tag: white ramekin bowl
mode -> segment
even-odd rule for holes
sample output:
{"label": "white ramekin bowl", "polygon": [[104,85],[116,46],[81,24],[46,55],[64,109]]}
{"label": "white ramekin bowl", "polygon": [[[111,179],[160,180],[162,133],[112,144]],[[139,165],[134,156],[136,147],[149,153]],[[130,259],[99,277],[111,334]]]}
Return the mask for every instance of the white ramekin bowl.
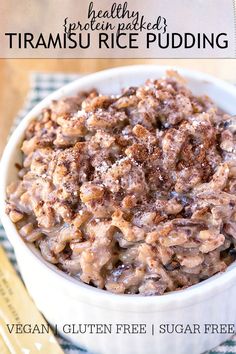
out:
{"label": "white ramekin bowl", "polygon": [[[5,213],[6,186],[16,178],[15,162],[20,161],[21,156],[19,147],[22,141],[25,129],[31,119],[39,114],[42,108],[47,107],[52,99],[56,99],[74,94],[81,90],[96,88],[102,93],[113,94],[119,93],[122,87],[141,85],[147,78],[158,78],[164,75],[168,67],[143,65],[117,68],[100,72],[83,77],[57,91],[38,104],[23,120],[11,136],[2,157],[0,173],[0,206],[1,218],[8,237],[14,248],[19,266],[27,288],[37,306],[52,325],[57,325],[60,332],[74,343],[100,354],[170,354],[198,354],[214,347],[231,336],[231,333],[219,334],[204,334],[204,324],[235,324],[236,314],[236,264],[231,265],[224,274],[219,274],[201,283],[183,291],[176,292],[157,297],[146,297],[131,295],[117,295],[88,286],[75,280],[45,261],[34,247],[24,243],[13,224]],[[177,68],[178,72],[188,79],[188,85],[195,94],[208,94],[222,109],[231,114],[236,114],[236,87],[204,74]],[[75,325],[75,333],[78,324],[113,324],[112,334],[94,334],[62,333],[64,324]],[[200,324],[201,334],[159,333],[159,324],[180,324],[187,325]],[[115,334],[116,324],[147,324],[147,334]],[[154,336],[152,332],[153,324],[155,329]],[[68,331],[68,326],[63,329]]]}

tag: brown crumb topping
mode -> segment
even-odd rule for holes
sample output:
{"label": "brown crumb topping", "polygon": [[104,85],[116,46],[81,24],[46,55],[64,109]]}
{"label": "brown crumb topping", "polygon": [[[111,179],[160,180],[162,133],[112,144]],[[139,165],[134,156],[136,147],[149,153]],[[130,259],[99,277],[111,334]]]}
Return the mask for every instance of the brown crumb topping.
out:
{"label": "brown crumb topping", "polygon": [[16,165],[19,170],[19,180],[8,187],[7,211],[12,221],[17,225],[20,235],[28,242],[34,242],[46,260],[88,284],[117,293],[156,295],[188,287],[224,270],[235,259],[236,217],[236,174],[235,143],[236,119],[225,114],[206,96],[197,97],[186,87],[184,81],[177,73],[169,72],[165,78],[147,81],[143,85],[126,89],[118,96],[103,96],[95,90],[55,101],[28,125],[22,145],[23,165]]}

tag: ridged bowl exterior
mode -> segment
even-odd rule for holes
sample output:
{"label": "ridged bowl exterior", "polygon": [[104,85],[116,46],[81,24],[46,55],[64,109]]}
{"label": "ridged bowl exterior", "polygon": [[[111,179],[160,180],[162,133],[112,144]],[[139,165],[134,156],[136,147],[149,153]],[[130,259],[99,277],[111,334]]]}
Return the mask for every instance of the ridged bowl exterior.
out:
{"label": "ridged bowl exterior", "polygon": [[[207,293],[203,291],[196,295],[192,294],[188,301],[174,300],[169,306],[161,303],[156,299],[156,303],[147,301],[142,305],[133,299],[133,303],[119,305],[119,299],[113,296],[102,298],[91,292],[91,296],[84,297],[77,286],[72,289],[59,279],[48,275],[48,269],[42,268],[40,262],[33,262],[26,258],[26,254],[17,253],[17,258],[23,278],[28,289],[37,306],[52,325],[57,324],[59,330],[63,336],[82,347],[89,348],[91,352],[98,354],[170,354],[199,354],[216,346],[230,337],[229,333],[224,335],[216,334],[204,334],[204,324],[235,324],[236,304],[236,283],[227,288],[221,289],[217,288]],[[92,324],[90,323],[111,324],[115,333],[116,324],[147,324],[147,334],[88,334],[63,334],[63,325],[68,324]],[[159,325],[167,323],[189,325],[193,328],[193,324],[200,324],[203,333],[199,334],[159,334]],[[156,332],[152,335],[151,329],[154,323]]]}

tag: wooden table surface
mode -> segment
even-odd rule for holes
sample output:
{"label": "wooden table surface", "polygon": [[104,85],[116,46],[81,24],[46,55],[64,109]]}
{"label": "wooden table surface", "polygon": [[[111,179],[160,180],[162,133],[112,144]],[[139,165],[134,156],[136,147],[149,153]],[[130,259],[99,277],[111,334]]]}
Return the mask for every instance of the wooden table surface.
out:
{"label": "wooden table surface", "polygon": [[174,65],[202,71],[212,74],[220,78],[236,83],[236,59],[210,59],[206,60],[200,59],[196,59],[142,60],[129,59],[125,60],[117,59],[97,59],[83,60],[75,59],[71,60],[53,59],[10,59],[8,60],[0,60],[0,92],[1,90],[0,101],[0,155],[5,145],[8,134],[14,118],[19,110],[23,106],[29,87],[29,81],[30,73],[34,71],[49,72],[62,72],[85,73],[92,72],[112,67],[124,65],[141,64],[148,63],[146,64]]}

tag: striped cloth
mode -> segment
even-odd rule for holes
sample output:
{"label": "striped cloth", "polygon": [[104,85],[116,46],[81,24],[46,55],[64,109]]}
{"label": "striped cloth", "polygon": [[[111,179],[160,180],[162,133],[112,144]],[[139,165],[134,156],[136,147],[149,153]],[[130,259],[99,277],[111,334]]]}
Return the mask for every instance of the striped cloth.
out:
{"label": "striped cloth", "polygon": [[[35,104],[42,100],[45,97],[52,92],[66,84],[80,77],[82,75],[72,74],[64,74],[58,73],[54,74],[40,73],[33,73],[31,76],[31,89],[28,96],[26,103],[24,107],[16,118],[12,128],[12,130],[14,129],[27,112],[33,108]],[[218,347],[204,354],[236,354],[236,335],[229,340],[224,343]],[[18,272],[18,269],[13,249],[6,237],[4,230],[0,223],[0,245],[2,245],[6,252],[10,260]],[[66,354],[81,354],[83,353],[92,354],[81,348],[77,347],[60,337],[57,338],[59,342]]]}

